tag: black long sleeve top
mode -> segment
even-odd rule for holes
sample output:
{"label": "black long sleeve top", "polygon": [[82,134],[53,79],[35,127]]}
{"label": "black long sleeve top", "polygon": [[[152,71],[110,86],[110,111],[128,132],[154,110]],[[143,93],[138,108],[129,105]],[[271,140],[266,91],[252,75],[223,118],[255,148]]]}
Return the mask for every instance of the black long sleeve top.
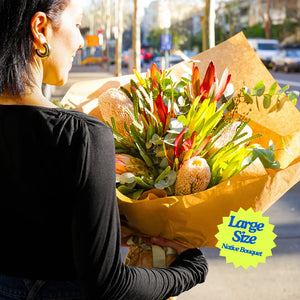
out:
{"label": "black long sleeve top", "polygon": [[169,268],[147,269],[123,265],[121,255],[119,215],[115,192],[115,164],[113,135],[110,128],[97,119],[77,111],[32,106],[14,105],[0,105],[0,186],[2,195],[0,201],[0,273],[26,278],[50,280],[80,280],[86,292],[88,299],[163,299],[180,293],[204,281],[207,271],[207,263],[201,252],[197,249],[186,250]]}

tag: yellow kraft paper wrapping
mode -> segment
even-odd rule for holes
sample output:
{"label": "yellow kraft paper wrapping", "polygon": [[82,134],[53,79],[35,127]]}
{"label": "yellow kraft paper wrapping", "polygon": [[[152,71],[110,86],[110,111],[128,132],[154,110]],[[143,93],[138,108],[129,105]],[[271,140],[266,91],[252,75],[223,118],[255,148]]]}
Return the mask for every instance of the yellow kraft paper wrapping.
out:
{"label": "yellow kraft paper wrapping", "polygon": [[[262,137],[255,141],[268,148],[269,140],[273,141],[277,150],[276,155],[282,167],[277,170],[265,170],[260,162],[256,161],[239,174],[203,192],[185,196],[171,196],[162,198],[139,200],[135,201],[117,192],[120,213],[122,217],[122,230],[139,235],[160,236],[176,241],[189,247],[215,247],[217,241],[215,236],[218,231],[217,225],[221,224],[223,216],[228,216],[231,210],[236,211],[241,207],[246,210],[251,207],[256,211],[264,212],[293,186],[300,180],[300,113],[288,99],[282,100],[278,108],[272,104],[270,109],[266,110],[262,108],[259,111],[254,103],[251,107],[241,105],[238,112],[245,112],[251,108],[249,125],[254,133],[262,133]],[[240,33],[211,49],[199,54],[193,58],[196,62],[203,79],[207,67],[210,61],[214,63],[218,78],[227,66],[236,92],[245,85],[251,90],[259,80],[263,80],[267,88],[275,81],[248,43],[244,35]],[[133,75],[76,83],[68,92],[62,102],[95,116],[101,118],[101,111],[98,107],[97,97],[108,88],[127,84]],[[178,79],[192,67],[191,63],[183,62],[173,66],[171,74],[174,79]],[[135,263],[133,259],[131,265],[139,265],[141,260],[137,258]]]}

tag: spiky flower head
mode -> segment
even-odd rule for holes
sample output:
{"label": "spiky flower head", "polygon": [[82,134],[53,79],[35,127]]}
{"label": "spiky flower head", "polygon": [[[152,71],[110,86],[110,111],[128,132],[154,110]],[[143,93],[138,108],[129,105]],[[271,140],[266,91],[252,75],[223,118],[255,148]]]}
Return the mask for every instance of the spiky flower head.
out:
{"label": "spiky flower head", "polygon": [[206,189],[210,181],[211,175],[210,168],[207,163],[205,159],[198,156],[195,156],[185,161],[180,169],[179,169],[175,185],[175,195],[186,195],[194,193],[200,192]]}

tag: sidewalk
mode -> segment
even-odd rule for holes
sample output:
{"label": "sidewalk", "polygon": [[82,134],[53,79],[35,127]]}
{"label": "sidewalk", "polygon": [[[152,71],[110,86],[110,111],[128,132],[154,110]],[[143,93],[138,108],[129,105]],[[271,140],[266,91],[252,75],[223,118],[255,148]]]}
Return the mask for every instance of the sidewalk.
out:
{"label": "sidewalk", "polygon": [[[209,271],[206,282],[177,297],[177,300],[246,300],[296,300],[300,299],[300,203],[300,182],[263,214],[269,217],[269,223],[275,225],[274,231],[277,236],[275,240],[276,247],[272,249],[272,256],[266,258],[266,263],[262,263],[258,264],[257,268],[249,267],[246,271],[243,267],[235,268],[232,263],[227,264],[225,257],[219,257],[219,249],[211,248],[204,248],[202,249],[208,260],[209,266]],[[112,65],[108,73],[105,68],[97,66],[89,66],[87,67],[74,67],[70,73],[69,80],[67,84],[63,87],[55,88],[53,94],[53,99],[61,99],[73,83],[80,81],[111,77],[114,76],[114,68]],[[123,75],[125,75],[125,69]]]}
{"label": "sidewalk", "polygon": [[63,86],[59,87],[52,87],[52,99],[59,100],[61,100],[71,86],[75,83],[79,81],[93,80],[112,77],[114,76],[114,67],[111,66],[109,71],[106,70],[106,66],[102,68],[98,65],[92,65],[90,66],[73,66],[70,73],[69,74],[69,79],[67,83]]}
{"label": "sidewalk", "polygon": [[300,299],[300,287],[299,283],[300,273],[300,182],[263,214],[269,217],[269,223],[275,225],[274,230],[277,237],[274,241],[276,245],[272,250],[272,256],[266,258],[266,263],[262,263],[258,264],[257,268],[250,267],[246,270],[241,267],[235,268],[232,263],[226,263],[226,257],[219,257],[219,249],[207,248],[202,249],[208,260],[209,266],[209,272],[205,283],[194,288],[178,297],[178,300],[198,300],[202,299],[211,300],[281,300],[296,300]]}

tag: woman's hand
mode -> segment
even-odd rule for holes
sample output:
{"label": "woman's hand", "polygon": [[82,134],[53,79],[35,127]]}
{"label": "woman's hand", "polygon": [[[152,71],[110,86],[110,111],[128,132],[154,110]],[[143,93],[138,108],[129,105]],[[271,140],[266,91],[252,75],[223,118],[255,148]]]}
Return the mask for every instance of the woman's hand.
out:
{"label": "woman's hand", "polygon": [[150,239],[150,243],[153,244],[155,244],[164,247],[170,247],[176,250],[179,256],[182,252],[183,252],[190,249],[177,243],[171,240],[169,240],[159,237],[151,237]]}
{"label": "woman's hand", "polygon": [[[171,240],[168,240],[164,238],[160,237],[152,237],[146,238],[148,237],[143,237],[142,239],[145,243],[150,245],[153,244],[158,245],[164,247],[169,247],[175,249],[179,255],[183,252],[190,249],[177,243]],[[121,240],[121,246],[124,247],[129,247],[127,243],[127,241],[131,236],[130,234],[122,233]]]}
{"label": "woman's hand", "polygon": [[121,246],[124,247],[129,247],[127,243],[127,242],[131,235],[129,234],[128,234],[121,232]]}

